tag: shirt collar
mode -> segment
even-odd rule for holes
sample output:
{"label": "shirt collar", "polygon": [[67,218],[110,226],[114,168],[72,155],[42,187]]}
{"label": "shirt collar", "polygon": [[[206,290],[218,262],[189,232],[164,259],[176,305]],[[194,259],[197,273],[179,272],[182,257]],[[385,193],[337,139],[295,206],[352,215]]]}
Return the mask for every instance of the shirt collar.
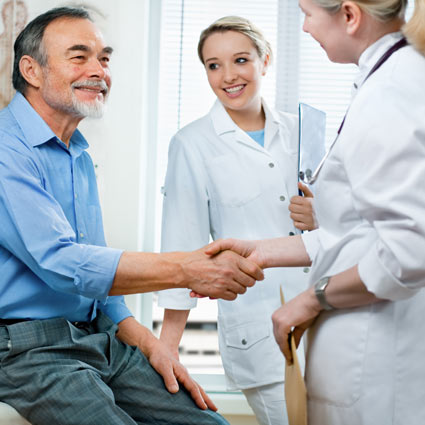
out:
{"label": "shirt collar", "polygon": [[[9,105],[10,110],[16,120],[24,135],[26,141],[33,147],[41,145],[53,139],[59,140],[51,129],[21,93],[17,92]],[[75,151],[81,151],[87,149],[89,145],[78,129],[76,129],[71,137],[70,142]]]}
{"label": "shirt collar", "polygon": [[402,37],[401,32],[395,32],[393,33],[387,34],[379,39],[374,43],[367,48],[361,55],[359,59],[359,72],[354,83],[354,90],[353,94],[355,94],[365,81],[367,76],[374,66],[378,61],[385,53],[389,48],[399,41]]}

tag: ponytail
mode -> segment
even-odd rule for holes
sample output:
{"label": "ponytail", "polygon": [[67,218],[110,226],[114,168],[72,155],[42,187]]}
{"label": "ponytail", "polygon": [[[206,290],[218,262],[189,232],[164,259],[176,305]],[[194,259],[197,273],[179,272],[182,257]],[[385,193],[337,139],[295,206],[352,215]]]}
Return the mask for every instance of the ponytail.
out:
{"label": "ponytail", "polygon": [[415,7],[413,15],[409,22],[404,26],[403,31],[409,42],[420,52],[425,56],[425,0],[415,0]]}

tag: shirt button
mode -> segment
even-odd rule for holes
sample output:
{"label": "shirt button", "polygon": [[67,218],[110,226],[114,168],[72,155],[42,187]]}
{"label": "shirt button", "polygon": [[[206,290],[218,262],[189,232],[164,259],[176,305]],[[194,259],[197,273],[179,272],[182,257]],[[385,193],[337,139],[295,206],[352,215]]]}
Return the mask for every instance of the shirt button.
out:
{"label": "shirt button", "polygon": [[74,197],[76,200],[78,196],[76,195],[78,194],[74,194]]}
{"label": "shirt button", "polygon": [[283,195],[279,197],[280,201],[285,201],[286,197],[285,199],[285,195],[284,197]]}
{"label": "shirt button", "polygon": [[247,340],[246,339],[242,339],[241,343],[244,345],[248,344],[247,343]]}
{"label": "shirt button", "polygon": [[303,270],[304,273],[309,273],[310,272],[310,268],[309,267],[305,267]]}
{"label": "shirt button", "polygon": [[274,166],[274,162],[273,164],[272,162],[268,164],[270,168],[274,168],[275,164]]}
{"label": "shirt button", "polygon": [[80,233],[80,237],[83,238],[84,238],[84,235],[81,231]]}
{"label": "shirt button", "polygon": [[289,236],[294,236],[295,234],[295,233],[291,231],[290,233],[289,231]]}

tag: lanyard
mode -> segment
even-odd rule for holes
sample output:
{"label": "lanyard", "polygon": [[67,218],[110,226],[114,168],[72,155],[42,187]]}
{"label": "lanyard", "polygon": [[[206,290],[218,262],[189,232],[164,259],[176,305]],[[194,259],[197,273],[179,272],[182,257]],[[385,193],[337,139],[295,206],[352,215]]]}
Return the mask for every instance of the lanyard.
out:
{"label": "lanyard", "polygon": [[[320,162],[317,168],[313,174],[311,174],[311,170],[306,170],[305,173],[301,171],[299,176],[302,181],[307,184],[312,185],[317,179],[319,173],[324,163],[328,157],[340,134],[344,125],[348,110],[347,111],[337,132],[337,135],[327,152]],[[373,67],[363,82],[363,83],[385,63],[391,56],[394,53],[408,44],[407,39],[403,37],[383,54]]]}

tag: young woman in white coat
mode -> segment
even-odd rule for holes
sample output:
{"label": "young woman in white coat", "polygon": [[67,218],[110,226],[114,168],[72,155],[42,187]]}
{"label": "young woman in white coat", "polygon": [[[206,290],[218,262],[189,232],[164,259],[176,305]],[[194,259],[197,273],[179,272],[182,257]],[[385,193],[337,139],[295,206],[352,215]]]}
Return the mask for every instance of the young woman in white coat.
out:
{"label": "young woman in white coat", "polygon": [[321,44],[332,61],[359,64],[359,73],[354,86],[354,95],[342,128],[323,165],[311,182],[316,186],[315,210],[319,225],[317,230],[290,238],[281,238],[250,242],[234,240],[218,241],[208,250],[211,255],[221,249],[234,249],[264,267],[312,265],[310,276],[311,287],[277,310],[273,316],[275,336],[285,356],[289,359],[288,334],[293,329],[297,340],[309,326],[306,363],[309,425],[416,425],[425,423],[425,266],[425,60],[425,0],[416,0],[415,16],[405,29],[411,45],[406,45],[401,32],[407,0],[300,0],[299,4],[305,14],[304,29]]}
{"label": "young woman in white coat", "polygon": [[[259,30],[247,20],[239,17],[225,17],[215,22],[201,34],[198,49],[200,60],[204,64],[210,86],[218,98],[209,114],[181,129],[173,138],[170,145],[168,169],[165,184],[162,237],[162,251],[188,250],[206,245],[210,238],[236,237],[249,239],[293,235],[300,229],[307,230],[314,227],[309,189],[304,188],[307,197],[297,197],[298,121],[297,116],[272,110],[262,99],[260,93],[261,81],[271,60],[271,48]],[[284,400],[284,360],[273,337],[271,314],[281,305],[279,287],[283,287],[286,298],[290,299],[306,287],[306,279],[309,269],[279,269],[267,271],[264,282],[259,283],[234,301],[218,301],[218,326],[220,351],[229,389],[242,389],[261,425],[282,425],[287,423]],[[185,289],[159,292],[159,305],[166,308],[161,336],[177,356],[179,343],[190,309],[196,306],[196,298],[191,298]]]}

